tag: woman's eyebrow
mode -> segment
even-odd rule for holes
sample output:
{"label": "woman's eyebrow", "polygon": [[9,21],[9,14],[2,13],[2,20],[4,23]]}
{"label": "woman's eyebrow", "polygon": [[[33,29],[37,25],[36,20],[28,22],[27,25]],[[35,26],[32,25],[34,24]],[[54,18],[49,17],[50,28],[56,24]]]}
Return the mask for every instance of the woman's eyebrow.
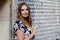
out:
{"label": "woman's eyebrow", "polygon": [[[27,7],[26,9],[28,9]],[[22,8],[21,10],[23,10]]]}

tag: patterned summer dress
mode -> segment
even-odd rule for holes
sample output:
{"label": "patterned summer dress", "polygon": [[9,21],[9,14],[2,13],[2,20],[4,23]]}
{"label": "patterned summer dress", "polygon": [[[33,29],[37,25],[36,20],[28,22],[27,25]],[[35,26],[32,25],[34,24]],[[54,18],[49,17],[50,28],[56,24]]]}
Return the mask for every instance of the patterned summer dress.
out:
{"label": "patterned summer dress", "polygon": [[[31,35],[32,30],[31,29],[26,27],[26,26],[21,20],[17,20],[14,25],[13,30],[13,40],[17,40],[17,36],[16,32],[18,29],[23,31],[25,36],[25,39],[30,33]],[[33,40],[34,40],[35,36],[35,34],[32,39]]]}

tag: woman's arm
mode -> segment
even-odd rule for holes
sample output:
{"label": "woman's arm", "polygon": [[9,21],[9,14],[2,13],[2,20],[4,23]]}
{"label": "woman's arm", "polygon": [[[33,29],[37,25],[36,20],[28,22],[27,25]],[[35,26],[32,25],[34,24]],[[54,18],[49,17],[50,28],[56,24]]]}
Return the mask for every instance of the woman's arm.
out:
{"label": "woman's arm", "polygon": [[22,30],[18,30],[16,31],[17,37],[17,39],[20,40],[24,40],[24,32]]}
{"label": "woman's arm", "polygon": [[32,33],[25,39],[27,40],[31,40],[34,35],[35,35],[36,31],[36,27],[32,27]]}

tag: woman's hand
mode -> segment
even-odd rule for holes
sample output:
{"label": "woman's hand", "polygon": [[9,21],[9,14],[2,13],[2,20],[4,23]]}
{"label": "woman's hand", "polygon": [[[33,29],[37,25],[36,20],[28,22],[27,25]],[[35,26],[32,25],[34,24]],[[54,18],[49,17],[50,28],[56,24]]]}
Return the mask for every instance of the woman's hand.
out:
{"label": "woman's hand", "polygon": [[34,24],[32,27],[32,33],[36,34],[34,33],[36,33],[36,28]]}
{"label": "woman's hand", "polygon": [[34,35],[35,35],[36,31],[36,27],[34,25],[32,28],[32,33],[25,39],[23,40],[31,40]]}

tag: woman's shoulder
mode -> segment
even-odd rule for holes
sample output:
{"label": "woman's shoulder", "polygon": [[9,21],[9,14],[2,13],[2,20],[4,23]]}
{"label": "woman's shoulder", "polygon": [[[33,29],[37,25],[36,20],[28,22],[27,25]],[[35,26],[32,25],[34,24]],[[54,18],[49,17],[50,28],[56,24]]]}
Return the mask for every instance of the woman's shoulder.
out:
{"label": "woman's shoulder", "polygon": [[15,23],[20,24],[22,23],[22,20],[19,19],[15,21]]}
{"label": "woman's shoulder", "polygon": [[20,20],[16,20],[13,28],[14,28],[14,29],[16,32],[19,28],[19,30],[23,30],[24,31],[26,27],[25,26],[21,20],[19,19]]}

